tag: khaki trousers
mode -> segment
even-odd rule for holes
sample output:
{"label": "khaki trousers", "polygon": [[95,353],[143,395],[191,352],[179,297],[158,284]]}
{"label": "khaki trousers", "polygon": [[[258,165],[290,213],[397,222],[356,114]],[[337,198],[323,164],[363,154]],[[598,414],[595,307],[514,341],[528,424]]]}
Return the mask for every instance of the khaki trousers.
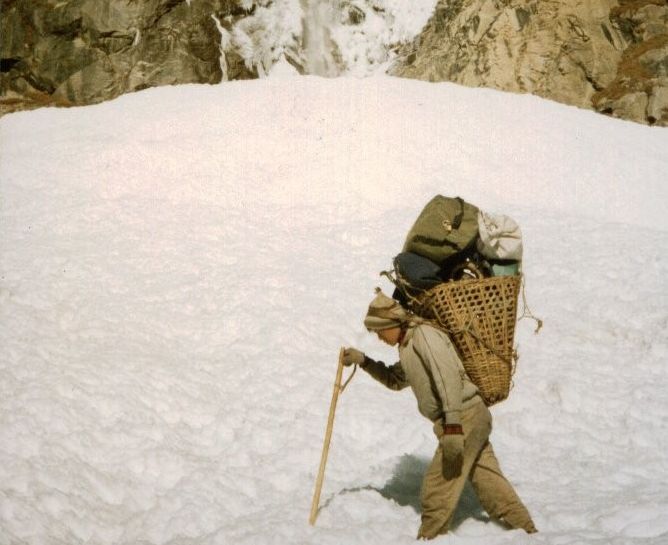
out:
{"label": "khaki trousers", "polygon": [[522,528],[531,533],[536,531],[530,515],[513,488],[503,474],[488,439],[491,432],[491,415],[484,403],[479,402],[462,413],[462,424],[464,432],[464,448],[462,470],[458,476],[445,476],[442,457],[442,451],[440,444],[423,479],[421,496],[422,508],[422,522],[417,538],[433,538],[440,534],[446,533],[467,479],[471,482],[483,507],[491,517],[502,520],[512,528]]}

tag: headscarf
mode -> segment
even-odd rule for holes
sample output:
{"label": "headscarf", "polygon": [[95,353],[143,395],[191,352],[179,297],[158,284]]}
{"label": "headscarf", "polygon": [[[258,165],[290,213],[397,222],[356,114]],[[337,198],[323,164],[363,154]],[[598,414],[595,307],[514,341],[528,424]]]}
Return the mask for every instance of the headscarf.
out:
{"label": "headscarf", "polygon": [[364,322],[365,327],[370,331],[376,331],[388,329],[401,326],[409,321],[410,317],[407,311],[395,300],[389,297],[382,292],[380,288],[376,288],[376,295],[369,305],[367,313]]}

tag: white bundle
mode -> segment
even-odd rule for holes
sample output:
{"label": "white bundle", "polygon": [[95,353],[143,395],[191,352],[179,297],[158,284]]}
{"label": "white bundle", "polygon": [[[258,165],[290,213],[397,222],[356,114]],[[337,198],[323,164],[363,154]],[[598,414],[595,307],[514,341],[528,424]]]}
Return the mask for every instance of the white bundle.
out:
{"label": "white bundle", "polygon": [[496,260],[506,260],[521,261],[522,257],[522,235],[518,224],[510,217],[500,214],[492,214],[484,212],[481,209],[478,214],[479,234],[479,238],[477,242],[477,249],[485,258]]}

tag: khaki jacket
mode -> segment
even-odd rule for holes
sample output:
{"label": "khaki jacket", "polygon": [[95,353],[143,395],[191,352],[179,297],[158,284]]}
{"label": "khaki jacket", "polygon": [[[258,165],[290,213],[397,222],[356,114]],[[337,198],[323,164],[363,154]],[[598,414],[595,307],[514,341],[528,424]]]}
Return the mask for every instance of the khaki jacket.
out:
{"label": "khaki jacket", "polygon": [[409,328],[399,348],[400,361],[391,366],[368,359],[364,369],[374,378],[390,389],[398,390],[410,386],[417,400],[419,412],[433,422],[445,420],[447,424],[461,424],[461,412],[481,400],[477,388],[470,380],[453,345],[446,333],[428,324],[421,324]]}

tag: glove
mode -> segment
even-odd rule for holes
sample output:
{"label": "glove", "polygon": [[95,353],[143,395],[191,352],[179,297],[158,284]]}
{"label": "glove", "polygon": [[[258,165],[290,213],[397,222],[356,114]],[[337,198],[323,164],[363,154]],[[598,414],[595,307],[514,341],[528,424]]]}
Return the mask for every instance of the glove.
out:
{"label": "glove", "polygon": [[443,473],[446,478],[451,478],[461,475],[463,460],[464,438],[463,431],[460,425],[446,425],[443,433],[439,438],[439,442],[443,452]]}
{"label": "glove", "polygon": [[365,360],[365,354],[354,348],[350,347],[344,349],[343,358],[343,365],[349,366],[354,364],[358,365],[362,365]]}

